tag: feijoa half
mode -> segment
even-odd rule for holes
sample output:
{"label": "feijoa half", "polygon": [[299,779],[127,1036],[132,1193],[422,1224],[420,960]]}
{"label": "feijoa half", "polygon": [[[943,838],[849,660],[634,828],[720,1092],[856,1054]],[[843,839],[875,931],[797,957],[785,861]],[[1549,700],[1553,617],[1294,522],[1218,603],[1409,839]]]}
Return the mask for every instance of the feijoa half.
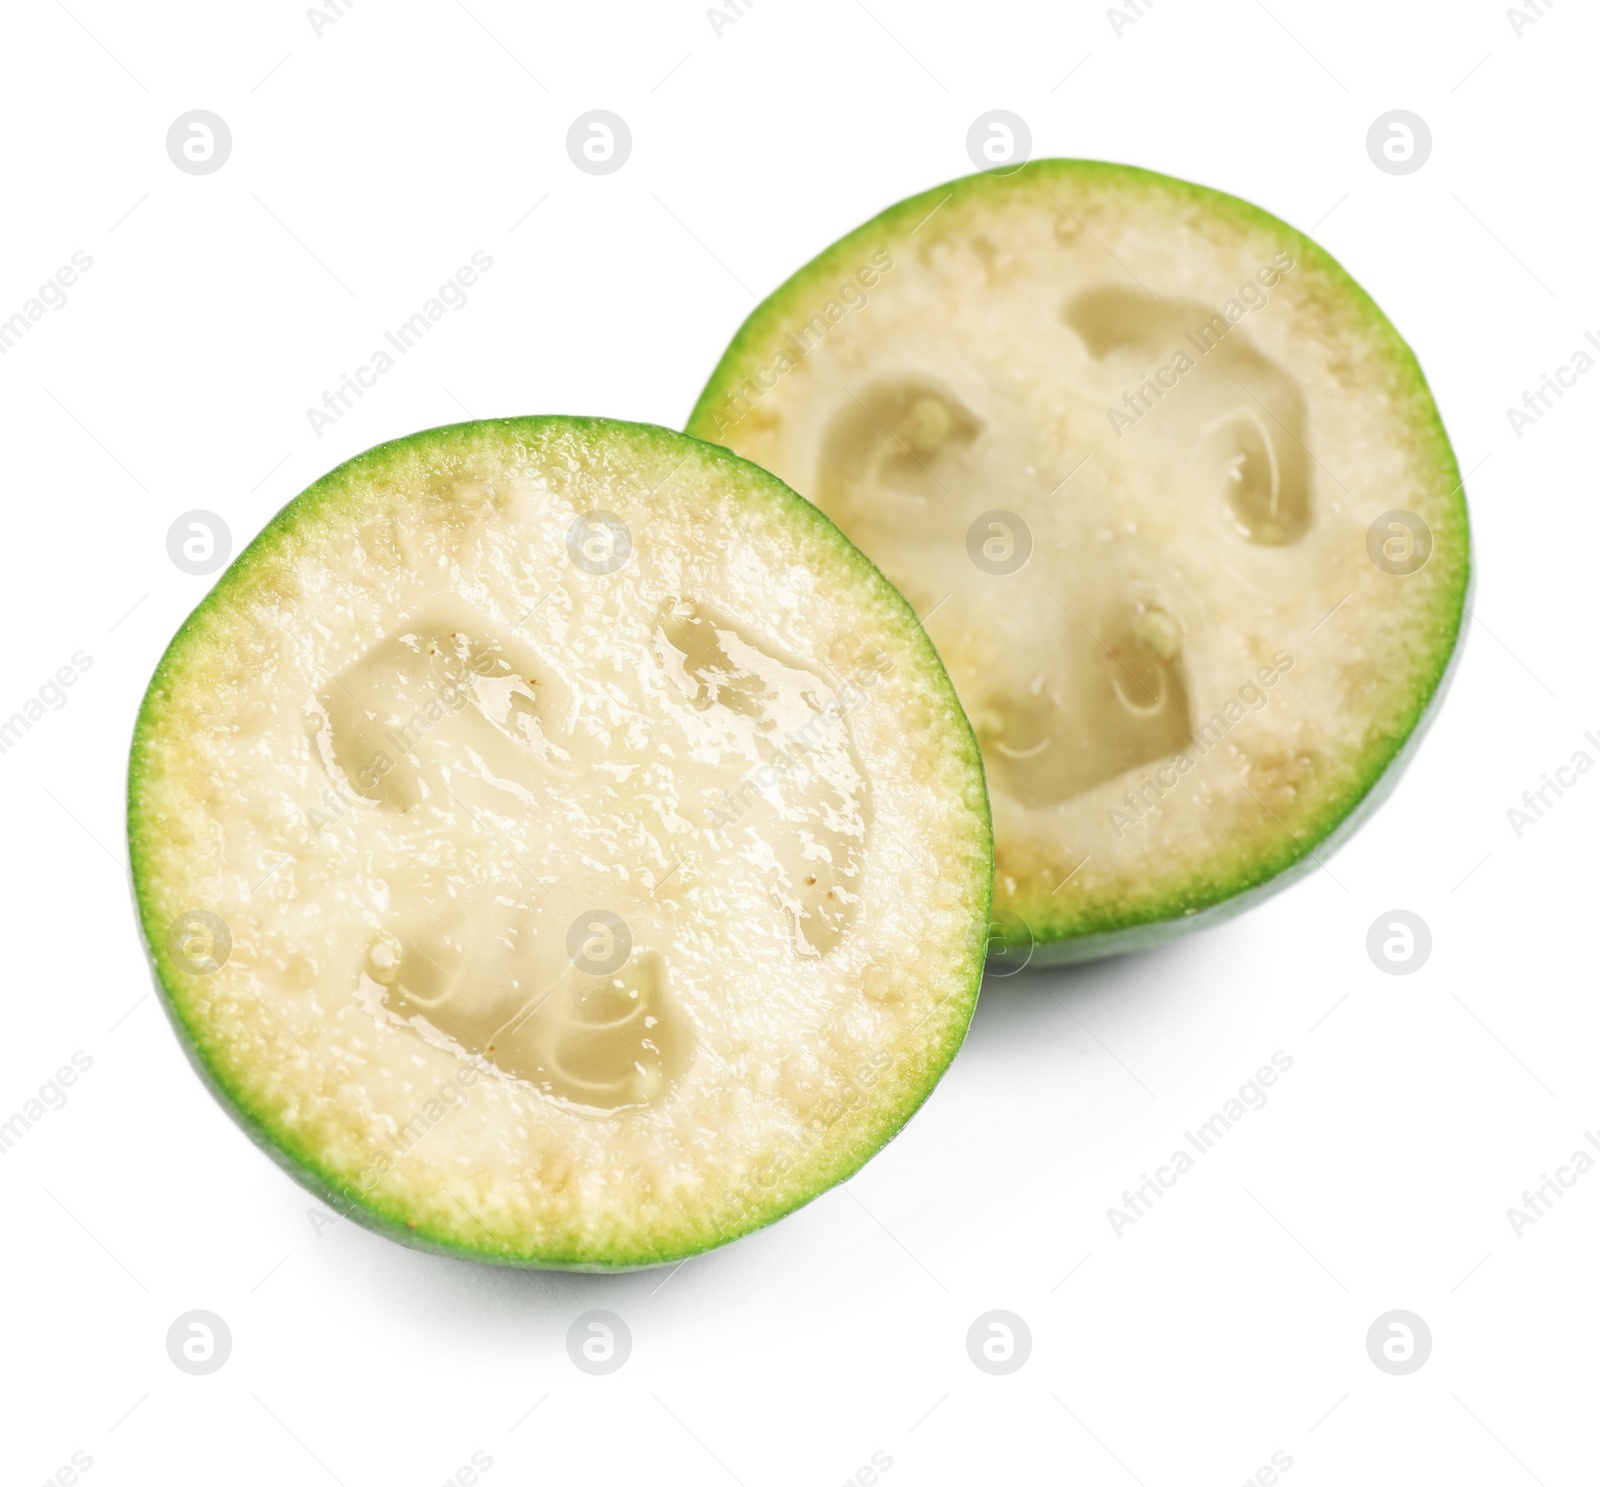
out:
{"label": "feijoa half", "polygon": [[1393,782],[1442,691],[1461,628],[1470,570],[1468,522],[1457,464],[1416,357],[1368,295],[1312,240],[1260,209],[1223,193],[1139,169],[1089,161],[1048,160],[955,181],[898,204],[827,249],[756,308],[728,348],[695,407],[688,429],[760,462],[824,509],[905,593],[935,639],[972,721],[987,765],[996,836],[996,918],[1016,941],[1008,953],[1050,963],[1136,948],[1237,910],[1318,863]]}
{"label": "feijoa half", "polygon": [[937,654],[901,597],[821,513],[764,471],[723,449],[656,427],[576,418],[522,418],[438,428],[367,451],[316,482],[273,519],[190,616],[161,661],[138,717],[129,778],[129,831],[138,910],[162,993],[191,1058],[223,1103],[280,1164],[342,1211],[409,1244],[510,1264],[587,1269],[639,1267],[690,1255],[772,1221],[853,1172],[901,1128],[941,1075],[967,1028],[983,966],[993,862],[981,757]]}

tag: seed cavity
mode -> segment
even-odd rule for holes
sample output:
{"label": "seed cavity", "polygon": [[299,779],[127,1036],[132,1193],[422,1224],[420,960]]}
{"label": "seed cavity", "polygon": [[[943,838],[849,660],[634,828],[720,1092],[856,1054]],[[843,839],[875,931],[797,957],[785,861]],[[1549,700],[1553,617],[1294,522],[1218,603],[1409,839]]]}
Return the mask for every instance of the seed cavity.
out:
{"label": "seed cavity", "polygon": [[1062,321],[1079,336],[1091,360],[1105,363],[1106,395],[1119,434],[1138,428],[1140,457],[1178,466],[1177,483],[1191,488],[1198,479],[1201,499],[1212,500],[1234,535],[1263,547],[1286,546],[1303,538],[1312,520],[1305,399],[1298,383],[1279,365],[1256,348],[1247,310],[1228,300],[1227,313],[1190,300],[1157,300],[1121,287],[1103,286],[1080,293],[1062,308]]}
{"label": "seed cavity", "polygon": [[[306,704],[308,749],[338,778],[340,810],[402,813],[424,810],[454,818],[462,830],[438,859],[394,860],[386,872],[385,922],[364,942],[352,971],[372,1015],[400,1021],[428,1044],[492,1063],[501,1073],[584,1110],[603,1111],[663,1103],[692,1062],[694,1040],[675,1004],[672,968],[649,941],[681,895],[729,894],[742,914],[765,900],[797,958],[831,955],[856,923],[872,813],[867,783],[851,738],[852,715],[879,677],[866,660],[835,680],[822,676],[724,615],[687,597],[662,602],[652,636],[661,694],[624,736],[605,709],[576,710],[571,691],[535,651],[463,611],[410,622],[376,643]],[[580,818],[586,837],[570,862],[540,866],[526,839],[551,830],[555,812]],[[571,934],[613,920],[630,928],[618,958],[573,953]],[[619,838],[661,858],[639,879],[607,862]],[[923,438],[937,433],[940,414],[923,411]],[[386,827],[379,851],[393,850]]]}
{"label": "seed cavity", "polygon": [[336,766],[354,793],[400,813],[447,799],[462,773],[514,791],[517,778],[531,766],[566,773],[572,759],[554,739],[571,701],[536,654],[524,645],[498,636],[475,616],[411,622],[360,656],[319,693],[310,716],[326,719],[314,742],[326,740]]}
{"label": "seed cavity", "polygon": [[693,706],[689,746],[694,754],[737,772],[735,786],[710,793],[703,814],[721,849],[736,851],[765,876],[772,902],[789,918],[794,953],[807,959],[831,953],[855,921],[871,811],[866,782],[850,736],[849,709],[866,699],[859,680],[851,676],[838,690],[815,673],[757,643],[740,626],[693,601],[677,597],[662,604],[657,616],[656,653],[671,686]]}
{"label": "seed cavity", "polygon": [[1175,755],[1185,747],[1191,730],[1191,712],[1182,654],[1182,629],[1174,615],[1159,605],[1125,601],[1106,607],[1102,618],[1087,630],[1073,623],[1049,636],[1049,644],[1060,648],[1055,668],[1041,684],[987,695],[972,718],[995,784],[1027,808],[1054,806],[1140,765]]}
{"label": "seed cavity", "polygon": [[883,378],[840,402],[824,436],[817,483],[818,503],[831,515],[847,514],[854,520],[884,520],[881,504],[886,498],[898,505],[901,513],[934,503],[953,503],[972,482],[962,463],[984,429],[981,420],[945,385],[918,373]]}
{"label": "seed cavity", "polygon": [[1209,318],[1210,312],[1194,301],[1154,300],[1144,293],[1106,285],[1085,291],[1071,299],[1061,310],[1062,321],[1080,336],[1091,358],[1099,361],[1122,349],[1176,351],[1182,348],[1185,331]]}
{"label": "seed cavity", "polygon": [[1280,459],[1278,440],[1256,406],[1238,405],[1210,421],[1201,432],[1207,469],[1218,471],[1224,508],[1236,533],[1262,546],[1284,546],[1302,537],[1310,521],[1303,459]]}
{"label": "seed cavity", "polygon": [[530,1083],[545,1094],[583,1110],[604,1112],[659,1103],[688,1069],[693,1055],[693,1034],[671,1004],[666,963],[657,951],[635,949],[623,966],[605,976],[590,975],[568,962],[558,968],[535,930],[532,912],[498,903],[472,916],[456,907],[419,931],[383,931],[368,949],[367,964],[383,1009],[437,1041],[490,1062],[505,1075]]}

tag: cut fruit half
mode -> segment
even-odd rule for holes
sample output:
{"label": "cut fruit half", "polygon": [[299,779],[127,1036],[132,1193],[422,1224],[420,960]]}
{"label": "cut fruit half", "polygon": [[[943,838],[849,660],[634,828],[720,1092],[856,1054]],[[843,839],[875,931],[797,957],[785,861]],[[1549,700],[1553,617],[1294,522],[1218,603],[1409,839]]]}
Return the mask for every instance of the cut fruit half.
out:
{"label": "cut fruit half", "polygon": [[829,521],[767,473],[720,449],[660,428],[598,420],[531,418],[458,425],[395,441],[350,460],[285,507],[190,617],[161,661],[138,718],[130,767],[129,838],[139,913],[167,1006],[203,1077],[268,1153],[342,1211],[409,1243],[504,1263],[583,1269],[634,1268],[687,1256],[770,1222],[853,1172],[903,1125],[947,1067],[969,1022],[983,968],[993,862],[979,751],[935,652],[902,599]]}
{"label": "cut fruit half", "polygon": [[1071,961],[1152,944],[1189,925],[1226,916],[1317,864],[1391,784],[1439,697],[1459,635],[1469,576],[1469,532],[1457,466],[1416,358],[1370,299],[1318,245],[1263,211],[1224,194],[1131,167],[1058,159],[956,181],[899,204],[830,247],[756,308],[727,351],[697,403],[688,430],[756,460],[821,506],[904,592],[938,645],[983,747],[996,829],[996,913],[1012,960]]}

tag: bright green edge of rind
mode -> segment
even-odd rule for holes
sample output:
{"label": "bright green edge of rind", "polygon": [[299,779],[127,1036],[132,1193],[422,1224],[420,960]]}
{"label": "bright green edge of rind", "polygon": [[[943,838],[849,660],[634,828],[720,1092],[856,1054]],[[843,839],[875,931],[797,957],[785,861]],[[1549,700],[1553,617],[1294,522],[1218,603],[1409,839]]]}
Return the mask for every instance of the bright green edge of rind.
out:
{"label": "bright green edge of rind", "polygon": [[1359,785],[1331,801],[1296,840],[1239,865],[1231,874],[1131,910],[1115,907],[1075,915],[1045,893],[1020,897],[1010,906],[1030,923],[1032,946],[1008,945],[1008,954],[1031,953],[1030,965],[1049,966],[1152,948],[1192,928],[1220,921],[1246,909],[1320,865],[1387,797],[1438,709],[1457,654],[1472,573],[1468,517],[1459,468],[1423,371],[1412,349],[1364,289],[1314,240],[1258,206],[1224,192],[1135,166],[1089,160],[1044,158],[1002,174],[979,173],[947,182],[899,202],[829,246],[776,289],[748,316],[723,354],[696,402],[686,429],[704,440],[718,437],[713,408],[726,387],[763,359],[761,352],[785,324],[792,305],[879,246],[903,245],[904,236],[954,196],[969,198],[995,191],[1011,195],[1028,186],[1049,194],[1052,183],[1069,180],[1145,192],[1158,190],[1216,213],[1244,228],[1266,231],[1293,247],[1304,272],[1327,283],[1381,352],[1393,375],[1391,393],[1404,405],[1397,414],[1413,434],[1417,467],[1435,469],[1449,509],[1434,531],[1433,560],[1452,563],[1456,582],[1442,587],[1430,642],[1431,669],[1392,729],[1375,741],[1359,765]]}
{"label": "bright green edge of rind", "polygon": [[[192,1067],[229,1115],[274,1162],[336,1212],[412,1248],[463,1259],[515,1267],[586,1272],[618,1272],[650,1268],[706,1252],[773,1223],[852,1175],[899,1133],[930,1095],[961,1045],[971,1021],[983,973],[994,871],[992,832],[981,752],[941,661],[904,599],[825,514],[766,471],[721,446],[664,427],[582,416],[541,416],[477,421],[429,429],[375,446],[331,470],[283,507],[238,556],[180,627],[157,665],[135,721],[128,771],[128,829],[133,903],[157,991]],[[142,763],[160,747],[158,693],[164,682],[180,674],[189,647],[203,641],[204,622],[225,607],[255,560],[272,551],[302,520],[333,508],[350,482],[380,477],[386,460],[432,445],[444,448],[491,428],[506,435],[562,428],[695,446],[709,462],[727,467],[741,492],[786,507],[786,516],[808,522],[859,574],[870,604],[887,617],[898,617],[905,642],[951,721],[959,756],[970,764],[969,806],[983,830],[982,852],[974,854],[973,935],[957,969],[957,980],[969,988],[964,1013],[951,1022],[921,1090],[884,1127],[875,1139],[836,1151],[831,1162],[817,1169],[805,1194],[764,1210],[753,1204],[746,1223],[719,1231],[704,1244],[670,1250],[606,1254],[540,1253],[475,1246],[412,1224],[403,1209],[362,1195],[322,1165],[316,1153],[273,1131],[270,1120],[234,1091],[222,1069],[209,1057],[200,1031],[187,1017],[179,989],[186,977],[174,967],[145,885],[149,832],[140,814]]]}

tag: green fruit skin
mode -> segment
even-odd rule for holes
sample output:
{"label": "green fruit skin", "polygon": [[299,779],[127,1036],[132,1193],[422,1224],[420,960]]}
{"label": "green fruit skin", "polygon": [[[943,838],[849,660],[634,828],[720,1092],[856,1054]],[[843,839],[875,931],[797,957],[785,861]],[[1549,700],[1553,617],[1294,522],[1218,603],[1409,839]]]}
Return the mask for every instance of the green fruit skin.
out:
{"label": "green fruit skin", "polygon": [[[1376,812],[1396,787],[1437,717],[1466,647],[1459,637],[1452,647],[1447,666],[1418,720],[1379,776],[1373,781],[1357,805],[1323,837],[1307,845],[1300,858],[1222,900],[1178,918],[1158,920],[1080,937],[1015,945],[1004,952],[1008,959],[1025,955],[1027,968],[1040,970],[1160,948],[1192,930],[1216,926],[1248,910],[1320,869]],[[1472,582],[1463,601],[1470,606]]]}
{"label": "green fruit skin", "polygon": [[[148,735],[154,698],[196,619],[247,572],[251,555],[267,547],[274,534],[293,523],[299,510],[334,494],[350,468],[476,427],[463,423],[426,430],[365,450],[326,474],[285,505],[233,561],[172,638],[156,668],[134,724],[127,777],[127,819],[130,855],[129,895],[157,994],[189,1063],[211,1095],[240,1128],[279,1168],[337,1214],[410,1248],[447,1257],[514,1268],[596,1273],[623,1273],[659,1267],[714,1250],[787,1217],[850,1176],[897,1135],[931,1094],[969,1031],[981,982],[993,880],[993,844],[986,799],[980,787],[987,871],[979,875],[972,944],[966,956],[970,969],[966,1014],[952,1034],[947,1053],[914,1103],[905,1108],[875,1150],[856,1160],[848,1152],[819,1174],[810,1194],[775,1211],[748,1207],[742,1223],[729,1225],[704,1245],[610,1258],[588,1253],[533,1253],[507,1245],[500,1249],[460,1243],[419,1231],[399,1211],[388,1211],[321,1166],[313,1152],[291,1150],[233,1091],[208,1058],[197,1031],[187,1022],[174,989],[181,974],[167,951],[153,904],[141,892],[145,826],[139,815],[140,755],[154,745]],[[866,567],[872,566],[825,515],[768,473],[719,445],[655,425],[628,424],[603,418],[550,416],[479,421],[502,426],[607,426],[704,446],[719,461],[746,467],[765,484],[777,485]],[[954,698],[953,687],[909,607],[901,603],[909,622]],[[978,743],[968,727],[964,741],[982,783],[982,763]],[[872,570],[890,594],[899,595]],[[957,705],[953,716],[965,720]]]}
{"label": "green fruit skin", "polygon": [[1317,243],[1264,209],[1224,192],[1142,168],[1108,162],[1065,158],[1035,160],[997,176],[982,172],[950,181],[895,204],[827,247],[770,294],[742,323],[702,390],[685,427],[690,434],[714,441],[722,435],[715,407],[726,387],[737,383],[746,358],[755,356],[785,324],[789,305],[814,283],[827,283],[874,246],[895,244],[953,197],[1032,186],[1046,193],[1057,179],[1159,191],[1262,230],[1293,247],[1303,275],[1316,273],[1337,287],[1386,354],[1407,405],[1410,426],[1448,498],[1449,520],[1434,525],[1434,562],[1447,550],[1459,575],[1448,608],[1432,617],[1437,629],[1429,638],[1432,672],[1413,697],[1409,716],[1392,728],[1383,749],[1370,754],[1361,788],[1333,802],[1300,838],[1271,859],[1240,867],[1228,884],[1172,897],[1139,910],[1102,912],[1086,923],[1049,902],[1015,906],[1030,923],[1027,937],[1019,941],[1002,921],[994,924],[991,942],[1008,965],[1024,955],[1030,967],[1045,968],[1153,949],[1195,928],[1216,924],[1247,910],[1314,870],[1371,816],[1392,791],[1437,714],[1457,664],[1473,576],[1466,502],[1459,468],[1417,356],[1365,290]]}

